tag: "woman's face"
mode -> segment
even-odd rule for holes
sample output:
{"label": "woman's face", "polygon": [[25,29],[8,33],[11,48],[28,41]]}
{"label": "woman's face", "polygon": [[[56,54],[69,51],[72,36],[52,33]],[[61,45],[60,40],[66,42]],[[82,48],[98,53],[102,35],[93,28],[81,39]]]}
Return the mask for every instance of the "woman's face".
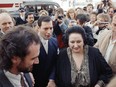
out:
{"label": "woman's face", "polygon": [[69,12],[69,15],[71,19],[74,19],[75,13],[73,12]]}
{"label": "woman's face", "polygon": [[97,18],[98,17],[94,14],[91,14],[90,16],[90,20],[91,22],[95,22]]}
{"label": "woman's face", "polygon": [[90,13],[93,11],[93,7],[91,6],[87,6],[87,12]]}
{"label": "woman's face", "polygon": [[69,35],[69,39],[68,44],[73,53],[79,53],[83,51],[84,42],[81,34],[77,33],[73,33]]}

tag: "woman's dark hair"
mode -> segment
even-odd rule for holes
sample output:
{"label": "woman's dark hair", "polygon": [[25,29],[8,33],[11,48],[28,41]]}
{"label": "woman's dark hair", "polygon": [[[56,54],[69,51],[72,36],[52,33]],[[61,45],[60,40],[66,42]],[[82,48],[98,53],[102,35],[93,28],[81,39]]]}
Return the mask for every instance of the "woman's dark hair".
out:
{"label": "woman's dark hair", "polygon": [[86,34],[83,28],[79,26],[74,26],[72,27],[71,27],[68,29],[66,31],[64,39],[65,39],[65,43],[68,47],[68,43],[70,34],[75,33],[77,33],[81,35],[83,39],[84,43],[85,46],[87,43],[87,39]]}
{"label": "woman's dark hair", "polygon": [[36,44],[40,44],[40,40],[38,34],[30,27],[25,26],[21,25],[23,26],[19,26],[12,28],[12,30],[7,32],[2,38],[0,44],[0,68],[5,69],[7,70],[11,68],[13,64],[12,62],[12,58],[15,56],[19,57],[20,58],[22,59],[20,60],[24,60],[25,57],[30,53],[29,48],[30,45],[34,43]]}

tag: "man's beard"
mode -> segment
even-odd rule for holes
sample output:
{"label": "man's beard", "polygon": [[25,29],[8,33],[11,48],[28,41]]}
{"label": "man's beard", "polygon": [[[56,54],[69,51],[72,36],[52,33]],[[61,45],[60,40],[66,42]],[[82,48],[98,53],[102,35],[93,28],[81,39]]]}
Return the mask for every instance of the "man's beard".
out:
{"label": "man's beard", "polygon": [[28,73],[32,71],[33,66],[28,67],[24,67],[20,65],[21,66],[17,67],[19,72],[21,72]]}

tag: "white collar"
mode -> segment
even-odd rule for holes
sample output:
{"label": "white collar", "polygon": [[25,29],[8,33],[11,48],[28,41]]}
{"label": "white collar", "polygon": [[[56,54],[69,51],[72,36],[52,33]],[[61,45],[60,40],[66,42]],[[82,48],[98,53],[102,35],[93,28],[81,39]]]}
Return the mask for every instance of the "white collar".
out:
{"label": "white collar", "polygon": [[40,34],[39,32],[38,34],[39,36],[41,41],[43,44],[48,43],[48,40],[45,40]]}
{"label": "white collar", "polygon": [[5,70],[4,71],[5,75],[9,78],[17,80],[20,82],[21,76],[20,74],[17,75]]}

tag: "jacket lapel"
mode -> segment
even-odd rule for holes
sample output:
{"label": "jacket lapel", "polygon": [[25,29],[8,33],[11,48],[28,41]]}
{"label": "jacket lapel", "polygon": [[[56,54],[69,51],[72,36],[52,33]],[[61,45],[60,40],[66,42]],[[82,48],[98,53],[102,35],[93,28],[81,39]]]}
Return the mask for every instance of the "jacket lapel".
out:
{"label": "jacket lapel", "polygon": [[32,87],[32,80],[29,74],[30,73],[25,73],[24,76],[29,86],[30,87]]}
{"label": "jacket lapel", "polygon": [[0,80],[1,84],[5,85],[2,87],[14,87],[5,75],[3,71],[0,71],[1,75],[0,73],[0,78],[1,82]]}

